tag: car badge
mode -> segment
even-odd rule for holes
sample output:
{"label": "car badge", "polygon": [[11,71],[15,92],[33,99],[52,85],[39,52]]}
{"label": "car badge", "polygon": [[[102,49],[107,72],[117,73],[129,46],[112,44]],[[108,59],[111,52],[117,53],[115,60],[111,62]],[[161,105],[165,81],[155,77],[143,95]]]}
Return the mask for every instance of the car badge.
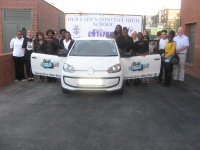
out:
{"label": "car badge", "polygon": [[93,75],[95,71],[93,70],[95,69],[92,68],[88,69],[88,73],[89,75]]}

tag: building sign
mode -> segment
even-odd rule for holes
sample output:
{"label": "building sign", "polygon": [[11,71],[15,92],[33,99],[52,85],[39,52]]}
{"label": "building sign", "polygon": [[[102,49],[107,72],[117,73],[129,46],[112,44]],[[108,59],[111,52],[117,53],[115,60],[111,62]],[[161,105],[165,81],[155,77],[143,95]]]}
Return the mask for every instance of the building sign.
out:
{"label": "building sign", "polygon": [[129,16],[123,15],[125,16],[113,15],[97,15],[87,14],[83,15],[71,14],[66,14],[66,28],[71,34],[73,39],[91,37],[108,37],[114,33],[115,28],[118,24],[122,26],[123,27],[127,27],[129,30],[129,36],[133,31],[140,32],[142,31],[142,16]]}

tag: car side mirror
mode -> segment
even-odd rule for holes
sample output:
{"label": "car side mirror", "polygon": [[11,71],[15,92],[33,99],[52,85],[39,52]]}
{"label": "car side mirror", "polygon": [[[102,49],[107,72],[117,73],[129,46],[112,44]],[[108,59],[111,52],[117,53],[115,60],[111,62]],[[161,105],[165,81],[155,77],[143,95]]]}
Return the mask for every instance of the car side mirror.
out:
{"label": "car side mirror", "polygon": [[132,53],[122,53],[122,57],[125,58],[127,58],[132,57]]}
{"label": "car side mirror", "polygon": [[69,52],[70,51],[66,51],[64,52],[60,52],[58,53],[58,57],[67,57],[67,56]]}

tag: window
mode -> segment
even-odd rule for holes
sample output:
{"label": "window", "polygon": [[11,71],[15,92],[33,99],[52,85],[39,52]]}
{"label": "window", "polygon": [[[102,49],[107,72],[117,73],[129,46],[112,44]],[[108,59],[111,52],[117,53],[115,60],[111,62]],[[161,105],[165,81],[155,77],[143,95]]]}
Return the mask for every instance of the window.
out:
{"label": "window", "polygon": [[29,10],[5,10],[4,13],[4,20],[7,21],[31,21],[32,17],[31,19],[31,13],[33,13]]}
{"label": "window", "polygon": [[89,56],[93,57],[110,56],[118,56],[118,54],[116,46],[114,41],[110,40],[79,40],[81,41],[77,41],[71,51],[70,56]]}
{"label": "window", "polygon": [[11,52],[10,45],[10,43],[11,39],[15,37],[17,31],[21,31],[21,29],[25,27],[26,28],[31,28],[32,26],[32,10],[5,10],[1,11],[3,12],[2,18],[3,22],[3,51],[4,53],[8,53]]}

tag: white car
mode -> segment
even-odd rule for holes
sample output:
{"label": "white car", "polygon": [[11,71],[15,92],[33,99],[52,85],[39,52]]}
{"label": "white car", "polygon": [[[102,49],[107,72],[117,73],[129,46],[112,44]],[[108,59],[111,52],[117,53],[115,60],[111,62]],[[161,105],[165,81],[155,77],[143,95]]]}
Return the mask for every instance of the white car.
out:
{"label": "white car", "polygon": [[52,77],[61,78],[61,85],[64,93],[65,92],[80,90],[87,90],[110,91],[117,91],[123,94],[124,84],[124,80],[131,79],[149,77],[155,77],[159,75],[160,69],[161,60],[160,55],[147,55],[146,57],[136,56],[132,57],[125,53],[126,58],[121,58],[120,54],[115,41],[111,39],[93,38],[85,38],[83,39],[78,39],[69,51],[65,53],[59,53],[58,56],[54,55],[43,54],[37,53],[32,53],[31,57],[31,61],[33,74]]}

